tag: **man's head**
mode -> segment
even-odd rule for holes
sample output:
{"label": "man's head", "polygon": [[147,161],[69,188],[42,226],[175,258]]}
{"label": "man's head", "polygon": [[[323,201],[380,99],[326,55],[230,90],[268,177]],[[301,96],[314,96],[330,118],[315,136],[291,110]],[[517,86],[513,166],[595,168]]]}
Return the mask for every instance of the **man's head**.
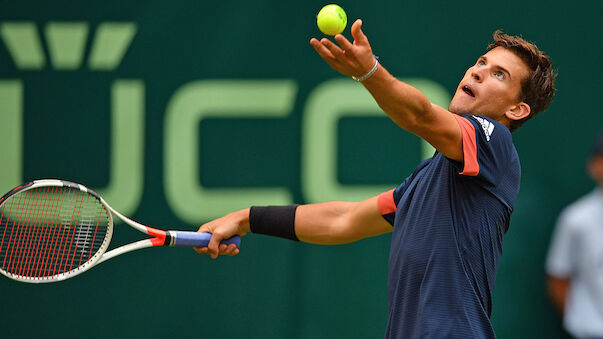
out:
{"label": "man's head", "polygon": [[596,181],[598,185],[603,187],[603,130],[601,130],[595,139],[587,165],[588,172],[592,179]]}
{"label": "man's head", "polygon": [[556,75],[549,58],[533,44],[519,37],[506,35],[499,31],[493,33],[494,42],[489,45],[487,53],[480,57],[475,64],[466,71],[449,106],[450,111],[459,114],[473,114],[487,116],[508,126],[511,131],[515,131],[521,125],[548,107],[554,96]]}

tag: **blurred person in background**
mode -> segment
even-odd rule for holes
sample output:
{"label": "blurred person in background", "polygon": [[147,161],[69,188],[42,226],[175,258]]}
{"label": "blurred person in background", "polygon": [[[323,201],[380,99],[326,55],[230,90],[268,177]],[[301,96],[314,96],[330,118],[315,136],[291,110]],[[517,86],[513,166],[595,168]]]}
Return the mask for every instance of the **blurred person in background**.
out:
{"label": "blurred person in background", "polygon": [[587,162],[587,169],[590,176],[596,183],[597,187],[591,192],[565,208],[559,216],[549,251],[546,266],[549,293],[554,303],[563,314],[563,323],[566,330],[573,336],[579,338],[603,338],[603,129],[596,138],[589,158]]}

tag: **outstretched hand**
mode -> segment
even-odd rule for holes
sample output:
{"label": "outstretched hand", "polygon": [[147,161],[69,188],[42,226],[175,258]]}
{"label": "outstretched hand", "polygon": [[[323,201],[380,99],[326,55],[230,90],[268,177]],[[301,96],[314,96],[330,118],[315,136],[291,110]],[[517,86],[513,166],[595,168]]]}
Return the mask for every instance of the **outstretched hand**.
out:
{"label": "outstretched hand", "polygon": [[239,254],[239,250],[235,244],[225,245],[227,244],[219,244],[222,240],[227,239],[235,235],[244,236],[249,230],[248,219],[249,209],[232,213],[225,216],[202,225],[197,231],[213,234],[207,247],[195,248],[193,249],[201,254],[209,254],[214,260],[220,255],[233,256]]}
{"label": "outstretched hand", "polygon": [[362,23],[362,19],[358,19],[352,24],[351,31],[354,40],[351,44],[343,35],[337,34],[334,38],[338,45],[326,38],[319,40],[315,38],[310,39],[310,43],[321,57],[335,70],[345,75],[359,77],[369,72],[375,64],[374,57],[368,39],[361,29]]}

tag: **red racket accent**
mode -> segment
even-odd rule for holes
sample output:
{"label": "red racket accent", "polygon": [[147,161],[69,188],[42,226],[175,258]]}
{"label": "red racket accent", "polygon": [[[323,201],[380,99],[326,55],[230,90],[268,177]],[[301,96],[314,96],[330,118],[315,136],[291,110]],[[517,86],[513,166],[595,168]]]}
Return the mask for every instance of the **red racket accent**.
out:
{"label": "red racket accent", "polygon": [[166,232],[161,230],[156,229],[146,226],[148,234],[154,236],[154,238],[150,239],[153,246],[163,246],[165,242],[166,234]]}
{"label": "red racket accent", "polygon": [[[43,211],[43,208],[38,208],[34,208],[34,213],[33,222],[29,225],[31,225],[30,230],[28,233],[28,241],[26,246],[27,250],[24,258],[21,258],[22,264],[20,269],[20,273],[21,272],[25,273],[27,269],[31,256],[33,253],[33,246],[35,242],[35,235],[37,230],[36,225],[38,221],[37,214]],[[40,200],[36,198],[36,207],[37,207],[38,203]],[[42,196],[45,194],[42,192]],[[39,197],[39,191],[38,194]]]}
{"label": "red racket accent", "polygon": [[42,273],[45,268],[45,260],[49,244],[51,240],[52,224],[53,213],[58,205],[58,199],[56,206],[53,207],[52,204],[55,200],[54,200],[57,189],[53,186],[51,196],[51,204],[49,209],[49,213],[47,217],[45,226],[44,227],[44,239],[40,253],[39,261],[36,265],[36,277],[40,277],[44,273]]}
{"label": "red racket accent", "polygon": [[[9,268],[10,269],[12,261],[13,253],[15,249],[18,238],[19,231],[20,225],[20,220],[17,216],[13,222],[13,230],[15,230],[15,221],[16,223],[16,228],[15,237],[13,241],[13,233],[12,231],[11,233],[11,237],[9,240],[8,246],[10,247],[10,256],[8,256],[8,261],[7,268]],[[19,213],[22,213],[22,209],[20,207],[21,200],[18,205],[17,215],[19,215]],[[11,241],[12,239],[12,243],[12,247],[11,245]]]}
{"label": "red racket accent", "polygon": [[38,218],[36,217],[38,213],[42,211],[42,208],[37,208],[40,200],[38,198],[41,192],[37,191],[36,194],[36,198],[34,206],[33,212],[28,221],[28,229],[26,241],[24,250],[25,256],[20,256],[19,275],[20,275],[27,269],[28,261],[29,263],[30,254],[32,247],[36,229],[36,225]]}
{"label": "red racket accent", "polygon": [[[9,260],[9,265],[10,267],[12,262],[12,270],[14,271],[16,265],[15,263],[18,258],[18,256],[21,252],[21,245],[23,241],[20,241],[22,238],[23,229],[25,228],[24,224],[21,223],[21,218],[19,218],[20,223],[19,223],[18,227],[17,238],[16,237],[13,247],[16,243],[15,256],[15,261],[12,261],[13,255],[13,251],[11,248],[11,257]],[[25,214],[28,214],[29,210],[30,207],[33,201],[31,198],[28,203],[26,203],[27,207],[26,208]]]}
{"label": "red racket accent", "polygon": [[[11,208],[9,208],[9,211],[8,216],[6,220],[6,222],[3,233],[2,240],[0,243],[0,253],[2,250],[5,238],[6,230],[8,226],[8,222],[10,217],[10,214],[12,210],[12,200],[11,203]],[[3,205],[2,211],[2,215],[0,217],[0,224],[2,220],[2,218],[4,215],[4,211],[6,207],[6,206]]]}
{"label": "red racket accent", "polygon": [[37,232],[35,235],[35,250],[30,265],[28,265],[28,269],[26,273],[28,275],[32,268],[37,267],[37,261],[39,257],[41,250],[41,244],[43,241],[44,222],[47,216],[48,208],[46,207],[48,203],[48,196],[51,194],[52,190],[49,186],[45,192],[44,207],[43,211],[41,214],[41,218],[38,223]]}
{"label": "red racket accent", "polygon": [[[32,216],[36,211],[37,200],[38,202],[37,196],[39,196],[39,191],[36,191],[36,198],[31,205],[33,205],[32,212],[27,219],[24,230],[25,237],[23,238],[21,250],[18,257],[16,259],[18,264],[17,264],[19,271],[20,276],[23,269],[23,263],[27,260],[23,260],[27,257],[28,252],[28,248],[32,227],[30,227],[32,220]],[[24,256],[25,253],[25,258]]]}
{"label": "red racket accent", "polygon": [[[14,220],[11,229],[11,234],[9,238],[9,240],[7,244],[6,254],[5,254],[2,266],[3,269],[5,269],[8,267],[4,264],[6,264],[6,259],[8,256],[8,249],[11,248],[11,252],[12,254],[12,249],[10,246],[10,241],[12,238],[15,227],[14,226],[15,223]],[[22,196],[19,197],[19,203],[16,205],[19,206]],[[8,222],[9,218],[7,218],[7,222],[6,227],[8,227]],[[11,208],[12,210],[12,206],[13,200],[11,200]],[[9,260],[9,266],[10,264],[10,258]],[[9,212],[9,216],[10,218],[10,214]]]}
{"label": "red racket accent", "polygon": [[[79,220],[82,206],[87,195],[83,195],[80,204],[77,214],[75,217],[75,224],[69,225],[73,228],[73,232],[71,236],[68,250],[67,255],[67,259],[65,263],[63,271],[68,271],[64,268],[66,268],[68,259],[72,248],[73,240],[74,239],[76,230],[78,230]],[[76,251],[74,248],[74,253],[71,259],[70,267],[69,270],[71,270],[73,266],[73,258],[75,255]]]}
{"label": "red racket accent", "polygon": [[[44,272],[50,273],[52,266],[52,258],[55,249],[58,243],[58,239],[60,232],[60,228],[58,233],[56,232],[57,228],[57,222],[60,222],[60,212],[59,203],[63,194],[63,190],[59,188],[59,199],[57,200],[56,215],[54,220],[51,225],[52,231],[51,241],[50,245],[49,250],[49,255],[44,265]],[[46,266],[49,262],[50,264],[46,270]],[[54,237],[56,233],[56,238]],[[52,254],[50,251],[52,249]],[[51,274],[46,274],[49,275]]]}
{"label": "red racket accent", "polygon": [[[30,270],[30,266],[33,262],[32,263],[32,258],[37,254],[39,243],[38,236],[40,229],[40,227],[42,220],[41,218],[36,218],[33,224],[33,228],[30,245],[28,246],[28,250],[27,259],[25,264],[24,273],[28,275]],[[49,188],[46,186],[42,192],[42,203],[43,201],[42,208],[38,211],[35,212],[40,216],[44,213],[47,200],[47,196]]]}
{"label": "red racket accent", "polygon": [[[46,239],[46,231],[48,223],[48,219],[52,210],[52,204],[54,196],[55,187],[51,187],[49,192],[50,197],[48,205],[44,212],[43,217],[42,227],[40,227],[38,243],[36,247],[36,255],[34,259],[33,270],[33,274],[38,274],[39,264],[43,253],[44,243]],[[28,273],[29,276],[29,270]]]}
{"label": "red racket accent", "polygon": [[49,207],[45,211],[43,218],[44,218],[44,222],[42,227],[40,231],[40,238],[38,246],[38,250],[36,255],[34,267],[34,271],[33,273],[37,276],[39,276],[39,268],[40,262],[43,256],[46,240],[47,242],[47,234],[46,232],[48,224],[49,219],[52,212],[52,204],[54,196],[55,191],[55,187],[51,187],[50,192],[50,200]]}
{"label": "red racket accent", "polygon": [[37,207],[39,201],[38,197],[40,192],[36,190],[36,197],[33,204],[32,212],[27,221],[26,226],[26,233],[27,235],[23,242],[24,245],[22,249],[21,255],[18,257],[19,261],[19,275],[21,275],[24,268],[24,264],[26,265],[28,254],[29,256],[29,249],[31,241],[31,233],[34,228],[32,224],[35,224],[35,219],[36,221],[35,214],[39,210]]}

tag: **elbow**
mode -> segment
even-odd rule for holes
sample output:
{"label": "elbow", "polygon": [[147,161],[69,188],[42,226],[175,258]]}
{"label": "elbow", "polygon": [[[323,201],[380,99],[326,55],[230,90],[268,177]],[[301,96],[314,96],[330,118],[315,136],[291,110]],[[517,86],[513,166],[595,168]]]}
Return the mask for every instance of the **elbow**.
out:
{"label": "elbow", "polygon": [[354,230],[357,230],[356,223],[354,216],[354,208],[350,206],[345,212],[340,214],[333,226],[330,230],[328,237],[331,244],[344,244],[353,242],[361,239],[362,237],[358,236],[357,232]]}
{"label": "elbow", "polygon": [[432,127],[434,122],[434,118],[432,104],[426,99],[419,104],[418,104],[406,120],[401,126],[406,130],[416,134],[420,135],[422,131],[428,130]]}
{"label": "elbow", "polygon": [[342,215],[335,230],[334,238],[337,244],[342,244],[355,242],[363,239],[369,236],[375,235],[368,231],[373,228],[366,224],[370,223],[363,214],[360,203],[353,203],[350,207],[347,213]]}
{"label": "elbow", "polygon": [[397,124],[404,129],[411,132],[419,131],[427,126],[431,123],[432,118],[431,114],[432,110],[432,104],[425,98],[421,98],[425,100],[416,101],[413,105],[400,109],[406,113],[398,115],[401,119],[394,119]]}
{"label": "elbow", "polygon": [[355,241],[350,237],[349,230],[348,222],[345,218],[341,218],[329,228],[328,233],[324,235],[325,243],[331,245],[344,244]]}
{"label": "elbow", "polygon": [[433,120],[433,107],[431,103],[425,97],[418,106],[415,116],[414,123],[417,127],[427,126],[431,124]]}

